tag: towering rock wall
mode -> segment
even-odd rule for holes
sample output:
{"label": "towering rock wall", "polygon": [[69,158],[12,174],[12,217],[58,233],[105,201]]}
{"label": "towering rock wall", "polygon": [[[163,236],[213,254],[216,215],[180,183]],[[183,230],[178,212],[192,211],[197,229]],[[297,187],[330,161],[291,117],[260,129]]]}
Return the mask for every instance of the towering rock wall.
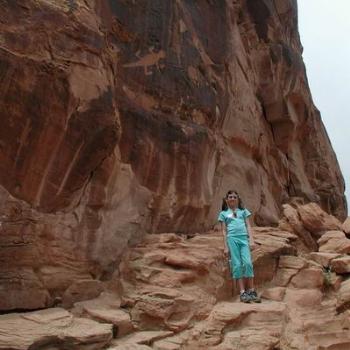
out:
{"label": "towering rock wall", "polygon": [[[320,203],[324,209],[342,219],[347,215],[343,178],[319,114],[312,101],[301,56],[302,50],[298,34],[296,1],[290,0],[178,1],[4,0],[0,2],[0,111],[2,122],[0,133],[0,202],[3,221],[1,229],[0,309],[33,308],[46,305],[79,279],[108,280],[115,271],[125,247],[147,232],[184,232],[205,230],[215,222],[223,194],[230,188],[237,189],[252,212],[257,225],[277,223],[282,203],[295,196]],[[10,290],[13,296],[11,301],[5,298]]]}

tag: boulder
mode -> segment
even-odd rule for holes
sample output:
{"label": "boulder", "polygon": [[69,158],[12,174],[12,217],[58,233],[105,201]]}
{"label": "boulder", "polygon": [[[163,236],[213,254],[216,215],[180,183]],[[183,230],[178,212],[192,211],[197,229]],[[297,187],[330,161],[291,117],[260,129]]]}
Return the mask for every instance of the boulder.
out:
{"label": "boulder", "polygon": [[342,226],[341,222],[335,217],[328,214],[323,210],[315,203],[309,203],[298,207],[298,212],[301,220],[304,226],[308,231],[312,233],[315,238],[320,238],[325,231],[336,230],[341,230]]}
{"label": "boulder", "polygon": [[283,210],[283,218],[279,222],[279,228],[289,230],[294,233],[299,237],[301,241],[308,249],[313,250],[317,250],[317,244],[312,234],[305,228],[297,209],[289,204],[285,204],[282,206]]}
{"label": "boulder", "polygon": [[121,337],[133,331],[134,329],[130,316],[127,310],[120,308],[120,302],[119,298],[115,295],[110,293],[102,293],[99,297],[91,300],[74,303],[74,308],[70,311],[75,315],[81,317],[88,317],[100,322],[113,324],[115,327],[113,331],[115,336]]}
{"label": "boulder", "polygon": [[282,255],[279,259],[279,265],[278,263],[279,268],[283,268],[300,270],[307,266],[307,264],[306,260],[300,257],[294,256]]}
{"label": "boulder", "polygon": [[338,274],[345,274],[350,273],[350,256],[343,256],[345,257],[340,257],[332,260],[331,263],[331,270]]}
{"label": "boulder", "polygon": [[336,258],[341,256],[341,254],[337,253],[318,252],[313,252],[309,254],[309,258],[313,260],[323,267],[329,267],[331,263],[332,260]]}
{"label": "boulder", "polygon": [[326,252],[344,254],[349,254],[350,252],[350,239],[348,239],[342,231],[327,231],[327,232],[322,235],[322,236],[317,242],[319,245],[319,251],[322,252]]}

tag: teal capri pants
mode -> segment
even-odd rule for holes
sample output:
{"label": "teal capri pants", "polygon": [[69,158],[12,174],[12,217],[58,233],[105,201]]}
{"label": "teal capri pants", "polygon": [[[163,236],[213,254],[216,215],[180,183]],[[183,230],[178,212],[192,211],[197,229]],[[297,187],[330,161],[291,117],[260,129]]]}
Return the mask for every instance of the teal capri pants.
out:
{"label": "teal capri pants", "polygon": [[240,279],[243,277],[248,277],[246,278],[254,277],[253,267],[251,257],[249,242],[247,235],[226,235],[227,242],[230,254],[230,266],[233,279]]}

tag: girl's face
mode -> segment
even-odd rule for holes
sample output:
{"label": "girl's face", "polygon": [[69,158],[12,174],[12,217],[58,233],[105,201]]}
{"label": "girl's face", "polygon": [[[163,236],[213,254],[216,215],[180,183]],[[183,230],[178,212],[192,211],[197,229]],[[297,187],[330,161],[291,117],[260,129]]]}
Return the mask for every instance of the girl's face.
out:
{"label": "girl's face", "polygon": [[232,194],[228,194],[227,197],[226,201],[228,205],[230,205],[238,203],[238,195],[235,193],[230,193]]}

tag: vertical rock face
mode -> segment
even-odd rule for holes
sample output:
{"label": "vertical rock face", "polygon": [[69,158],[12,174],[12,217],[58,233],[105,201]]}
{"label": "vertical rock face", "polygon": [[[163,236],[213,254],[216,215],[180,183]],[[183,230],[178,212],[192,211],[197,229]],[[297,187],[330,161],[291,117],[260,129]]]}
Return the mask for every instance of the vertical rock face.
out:
{"label": "vertical rock face", "polygon": [[[230,188],[238,189],[258,224],[277,223],[282,203],[295,196],[319,203],[327,211],[344,220],[347,211],[342,175],[319,114],[312,101],[301,56],[302,49],[298,35],[296,2],[292,0],[178,1],[155,1],[33,0],[0,2],[0,111],[2,122],[0,133],[0,199],[2,215],[0,281],[2,285],[0,309],[43,307],[59,296],[76,280],[93,278],[108,280],[114,272],[126,246],[147,232],[179,232],[204,230],[215,222],[222,196]],[[10,290],[14,297],[10,300],[5,297]]]}

